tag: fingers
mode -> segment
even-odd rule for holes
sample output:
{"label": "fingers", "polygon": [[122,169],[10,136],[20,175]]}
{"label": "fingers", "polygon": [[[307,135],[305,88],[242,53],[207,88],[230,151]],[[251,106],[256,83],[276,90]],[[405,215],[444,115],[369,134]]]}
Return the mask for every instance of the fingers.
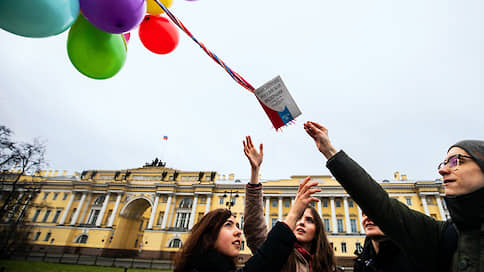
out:
{"label": "fingers", "polygon": [[298,188],[297,194],[298,194],[303,191],[305,186],[308,182],[310,180],[310,176],[309,176],[305,178],[301,183]]}
{"label": "fingers", "polygon": [[250,136],[247,136],[246,138],[248,143],[251,149],[252,147],[253,149],[253,144]]}
{"label": "fingers", "polygon": [[260,147],[260,155],[263,156],[263,145],[261,142]]}

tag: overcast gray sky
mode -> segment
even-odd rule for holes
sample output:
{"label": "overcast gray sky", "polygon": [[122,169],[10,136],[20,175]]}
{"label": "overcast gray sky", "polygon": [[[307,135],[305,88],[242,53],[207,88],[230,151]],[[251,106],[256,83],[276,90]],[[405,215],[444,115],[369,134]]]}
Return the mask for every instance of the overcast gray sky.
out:
{"label": "overcast gray sky", "polygon": [[[242,138],[251,134],[255,143],[264,142],[265,157],[261,171],[263,178],[287,178],[291,175],[329,174],[324,160],[302,128],[304,121],[313,120],[327,126],[335,147],[346,151],[378,179],[391,179],[395,170],[407,174],[410,179],[434,179],[439,177],[436,168],[450,145],[461,139],[484,138],[484,90],[483,86],[484,40],[484,3],[478,0],[460,1],[430,0],[391,1],[387,0],[315,0],[299,1],[273,0],[201,0],[194,2],[174,0],[171,10],[197,38],[254,86],[259,86],[280,74],[302,112],[295,124],[277,133],[253,95],[237,84],[190,39],[181,31],[179,47],[169,55],[156,55],[143,48],[135,28],[129,42],[127,59],[121,71],[109,80],[94,80],[81,75],[69,61],[66,49],[67,32],[54,37],[38,39],[19,37],[0,29],[0,123],[13,129],[18,140],[29,140],[38,136],[47,140],[49,169],[80,171],[88,169],[122,169],[139,167],[157,157],[167,160],[167,166],[183,170],[217,171],[222,174],[235,173],[237,177],[249,177],[249,165],[242,151]],[[168,142],[161,142],[164,135],[169,137]]]}

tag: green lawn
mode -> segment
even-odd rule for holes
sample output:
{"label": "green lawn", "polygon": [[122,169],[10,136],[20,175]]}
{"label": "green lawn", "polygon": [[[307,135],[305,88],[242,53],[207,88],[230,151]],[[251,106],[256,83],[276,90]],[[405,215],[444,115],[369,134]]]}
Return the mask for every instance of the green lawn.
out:
{"label": "green lawn", "polygon": [[[124,268],[119,268],[96,266],[74,265],[64,264],[60,264],[43,262],[31,261],[0,260],[0,267],[6,267],[5,272],[26,272],[24,271],[33,272],[124,272]],[[170,272],[170,270],[161,270],[139,269],[130,268],[126,271],[131,272]]]}

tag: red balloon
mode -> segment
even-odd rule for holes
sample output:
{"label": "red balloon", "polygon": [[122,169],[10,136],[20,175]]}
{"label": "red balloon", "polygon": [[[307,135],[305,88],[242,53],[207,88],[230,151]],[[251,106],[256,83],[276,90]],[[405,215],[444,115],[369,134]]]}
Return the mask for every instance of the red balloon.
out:
{"label": "red balloon", "polygon": [[161,54],[165,54],[169,53],[174,50],[177,46],[179,41],[179,35],[175,25],[174,25],[165,17],[157,15],[146,15],[139,27],[139,36],[141,41],[145,47],[149,50],[154,53]]}

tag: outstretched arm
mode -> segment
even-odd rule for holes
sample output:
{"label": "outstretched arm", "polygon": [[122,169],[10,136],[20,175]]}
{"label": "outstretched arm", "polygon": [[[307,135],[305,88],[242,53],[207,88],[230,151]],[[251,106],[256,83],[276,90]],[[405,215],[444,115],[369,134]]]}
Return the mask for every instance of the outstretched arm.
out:
{"label": "outstretched arm", "polygon": [[246,136],[246,138],[243,142],[244,149],[244,153],[248,159],[251,166],[251,174],[250,183],[253,184],[258,184],[259,181],[258,178],[259,173],[261,164],[263,160],[263,145],[261,142],[260,147],[260,151],[258,152],[256,148],[255,148],[253,144],[250,136]]}
{"label": "outstretched arm", "polygon": [[268,231],[266,222],[264,218],[262,188],[258,178],[260,168],[263,158],[263,145],[260,143],[260,152],[257,151],[253,144],[250,136],[247,136],[243,142],[244,153],[248,159],[251,166],[251,178],[249,183],[246,188],[246,194],[244,212],[244,225],[243,230],[247,241],[247,245],[251,250],[254,255],[258,249],[266,239]]}
{"label": "outstretched arm", "polygon": [[295,202],[283,223],[279,222],[273,227],[268,235],[267,239],[247,262],[242,270],[247,272],[256,271],[280,271],[287,260],[294,247],[294,243],[297,241],[293,232],[296,226],[296,221],[304,212],[310,201],[316,201],[318,200],[311,195],[320,191],[320,189],[312,188],[319,183],[315,182],[309,183],[309,176],[300,184]]}
{"label": "outstretched arm", "polygon": [[[437,249],[442,229],[446,227],[445,223],[441,221],[439,222],[428,216],[417,211],[411,209],[399,201],[390,197],[386,191],[359,165],[342,151],[337,152],[331,144],[328,135],[328,131],[325,127],[314,122],[305,122],[304,127],[305,131],[313,138],[319,151],[329,160],[326,165],[336,179],[359,206],[382,230],[382,231],[403,248],[416,263],[423,262],[427,264],[435,264],[437,258],[438,250]],[[425,268],[433,269],[430,266]]]}

